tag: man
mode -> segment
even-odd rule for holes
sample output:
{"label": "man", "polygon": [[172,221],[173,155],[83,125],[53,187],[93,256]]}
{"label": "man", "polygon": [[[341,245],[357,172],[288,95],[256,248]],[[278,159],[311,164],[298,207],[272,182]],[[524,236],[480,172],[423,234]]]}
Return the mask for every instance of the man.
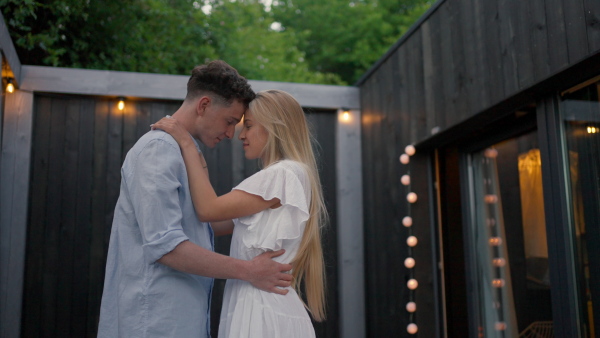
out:
{"label": "man", "polygon": [[[209,315],[210,296],[214,278],[246,280],[259,289],[283,294],[287,291],[279,288],[290,286],[291,276],[283,272],[291,270],[291,265],[277,263],[270,259],[284,252],[265,253],[251,261],[239,260],[213,252],[213,232],[209,224],[198,221],[191,198],[185,165],[177,142],[167,133],[156,129],[142,136],[128,153],[121,170],[122,178],[119,198],[115,210],[107,261],[98,337],[210,337]],[[222,61],[214,61],[195,68],[188,82],[187,95],[182,105],[173,115],[195,139],[212,148],[224,138],[232,138],[236,126],[254,95],[247,82],[234,68]]]}

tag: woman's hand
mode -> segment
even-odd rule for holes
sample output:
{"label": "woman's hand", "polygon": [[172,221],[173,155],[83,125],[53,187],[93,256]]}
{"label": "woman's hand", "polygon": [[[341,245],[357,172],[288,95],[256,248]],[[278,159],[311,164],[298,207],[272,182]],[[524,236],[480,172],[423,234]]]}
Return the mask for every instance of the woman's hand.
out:
{"label": "woman's hand", "polygon": [[178,121],[168,115],[157,122],[151,125],[152,130],[157,129],[161,129],[170,134],[178,143],[181,148],[191,146],[195,148],[195,146],[191,136],[178,122]]}

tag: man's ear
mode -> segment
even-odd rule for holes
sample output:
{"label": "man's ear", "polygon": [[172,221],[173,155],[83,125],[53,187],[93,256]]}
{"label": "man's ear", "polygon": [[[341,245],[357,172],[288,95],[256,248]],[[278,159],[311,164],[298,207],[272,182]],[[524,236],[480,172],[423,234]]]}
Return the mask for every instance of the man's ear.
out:
{"label": "man's ear", "polygon": [[208,96],[203,96],[197,101],[196,108],[196,113],[200,116],[204,116],[206,109],[210,106],[211,102],[211,98]]}

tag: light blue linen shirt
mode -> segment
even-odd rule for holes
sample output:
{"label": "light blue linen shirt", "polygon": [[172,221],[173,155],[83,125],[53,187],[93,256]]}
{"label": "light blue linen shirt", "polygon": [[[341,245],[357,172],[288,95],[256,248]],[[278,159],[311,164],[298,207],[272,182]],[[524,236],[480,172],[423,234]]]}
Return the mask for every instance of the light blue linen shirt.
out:
{"label": "light blue linen shirt", "polygon": [[177,271],[155,261],[171,251],[180,243],[187,240],[207,249],[214,250],[213,232],[209,224],[198,220],[191,200],[186,169],[178,144],[169,134],[156,129],[142,136],[128,153],[121,170],[121,180],[120,195],[116,205],[110,239],[100,317],[98,337],[210,337],[210,302],[213,279]]}

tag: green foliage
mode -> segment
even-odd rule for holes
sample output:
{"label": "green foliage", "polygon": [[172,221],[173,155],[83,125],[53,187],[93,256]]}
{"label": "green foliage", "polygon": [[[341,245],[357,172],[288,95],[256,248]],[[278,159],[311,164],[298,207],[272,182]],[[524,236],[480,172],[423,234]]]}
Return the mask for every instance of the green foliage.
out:
{"label": "green foliage", "polygon": [[433,1],[418,0],[329,0],[325,2],[320,0],[280,0],[273,3],[274,18],[282,24],[284,28],[301,32],[304,37],[299,48],[305,52],[311,69],[338,74],[348,83],[354,82],[398,40],[410,27],[431,5]]}
{"label": "green foliage", "polygon": [[211,46],[216,50],[218,55],[237,69],[242,74],[248,78],[258,80],[310,83],[344,84],[336,74],[325,74],[318,71],[310,71],[303,52],[297,48],[300,38],[293,30],[281,32],[271,29],[273,19],[269,12],[265,11],[263,5],[257,1],[247,0],[234,2],[212,2],[212,9],[208,22]]}
{"label": "green foliage", "polygon": [[[429,0],[356,0],[352,2],[340,0],[274,0],[271,11],[257,0],[5,0],[0,0],[0,7],[22,62],[26,64],[172,74],[188,74],[192,67],[212,59],[224,59],[248,78],[258,80],[334,84],[351,84],[386,52],[390,47],[431,4]],[[202,7],[209,4],[212,10],[206,15]],[[277,29],[278,22],[282,24],[281,29]]]}

